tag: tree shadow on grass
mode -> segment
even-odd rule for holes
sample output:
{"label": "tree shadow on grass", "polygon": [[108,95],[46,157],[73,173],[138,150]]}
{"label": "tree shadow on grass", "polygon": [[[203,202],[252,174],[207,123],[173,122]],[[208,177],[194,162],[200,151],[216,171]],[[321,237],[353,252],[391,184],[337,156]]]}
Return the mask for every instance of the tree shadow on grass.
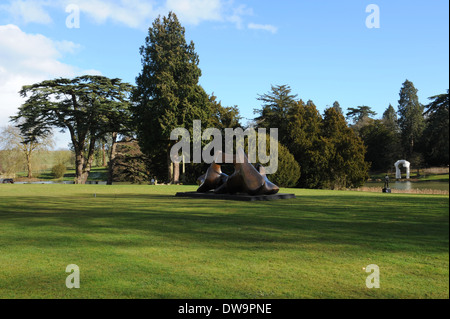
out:
{"label": "tree shadow on grass", "polygon": [[[0,202],[0,229],[8,226],[9,233],[0,231],[0,241],[5,245],[34,245],[42,247],[64,247],[76,237],[83,242],[95,245],[105,245],[123,247],[136,247],[162,244],[149,242],[146,238],[161,237],[167,245],[174,242],[201,245],[220,248],[234,247],[240,249],[304,249],[315,244],[334,246],[345,245],[357,249],[361,248],[373,251],[426,251],[432,253],[448,252],[448,199],[442,199],[436,204],[436,198],[424,197],[385,198],[366,196],[360,197],[342,195],[334,197],[312,196],[301,196],[296,199],[264,202],[244,202],[182,198],[161,194],[99,194],[95,197],[83,192],[63,198],[51,196],[30,196],[18,198],[9,198],[7,202]],[[14,229],[22,229],[20,240],[15,236]]]}

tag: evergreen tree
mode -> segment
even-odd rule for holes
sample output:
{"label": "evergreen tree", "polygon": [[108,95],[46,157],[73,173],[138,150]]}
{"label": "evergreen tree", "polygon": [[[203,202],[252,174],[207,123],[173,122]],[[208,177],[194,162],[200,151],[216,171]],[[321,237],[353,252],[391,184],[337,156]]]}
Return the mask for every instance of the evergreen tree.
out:
{"label": "evergreen tree", "polygon": [[366,150],[362,141],[353,130],[348,127],[344,117],[333,108],[325,109],[322,128],[322,137],[325,144],[323,148],[328,160],[326,169],[323,173],[324,175],[322,179],[323,184],[328,188],[335,189],[361,186],[367,180],[369,165],[365,160],[365,154]]}
{"label": "evergreen tree", "polygon": [[343,114],[343,111],[338,101],[336,101],[333,103],[333,107],[338,113]]}
{"label": "evergreen tree", "polygon": [[279,85],[277,86],[271,86],[271,92],[258,96],[258,100],[262,102],[262,109],[254,111],[260,115],[255,119],[258,127],[265,128],[278,128],[278,134],[280,142],[284,145],[288,145],[290,142],[290,133],[288,127],[290,121],[289,116],[290,109],[296,104],[296,100],[297,95],[291,95],[291,88],[287,85]]}
{"label": "evergreen tree", "polygon": [[394,131],[386,125],[384,120],[375,120],[371,123],[361,128],[360,132],[360,136],[364,143],[367,149],[365,157],[365,161],[371,163],[371,170],[378,171],[387,171],[392,168],[394,163],[399,159],[400,151],[399,153],[398,133]]}
{"label": "evergreen tree", "polygon": [[146,163],[147,159],[143,153],[142,153],[136,140],[130,138],[126,138],[123,140],[118,142],[115,151],[112,178],[115,182],[121,182],[142,183],[149,182],[153,178],[148,170]]}
{"label": "evergreen tree", "polygon": [[[396,161],[402,157],[402,150],[400,130],[398,123],[397,113],[394,108],[390,103],[389,106],[384,113],[381,121],[386,130],[385,134],[387,138],[383,143],[384,136],[379,135],[380,141],[378,142],[386,145],[382,146],[384,149],[384,153],[381,160],[382,164],[378,165],[374,163],[374,167],[379,167],[379,169],[389,170]],[[377,123],[373,123],[375,124],[375,130],[372,132],[376,132],[381,135],[384,128],[380,126],[377,127]],[[380,147],[376,145],[376,138],[372,141],[374,142],[373,147]],[[375,152],[369,149],[370,147],[368,144],[368,152],[373,153]]]}
{"label": "evergreen tree", "polygon": [[370,124],[373,120],[370,116],[374,116],[378,113],[372,111],[371,107],[367,106],[359,106],[355,108],[348,108],[348,112],[346,114],[346,118],[347,120],[351,120],[353,124],[351,127],[352,127],[358,134],[360,129],[366,125]]}
{"label": "evergreen tree", "polygon": [[290,121],[288,126],[291,140],[287,147],[294,156],[301,168],[301,175],[298,181],[298,186],[304,188],[317,188],[321,187],[321,172],[324,170],[327,160],[323,151],[323,142],[321,138],[321,133],[322,117],[313,102],[309,100],[306,104],[300,99],[290,111]]}
{"label": "evergreen tree", "polygon": [[[278,142],[278,168],[277,172],[268,176],[271,181],[280,187],[292,187],[296,186],[301,174],[301,170],[300,166],[293,156],[285,146]],[[269,141],[269,136],[266,140]]]}
{"label": "evergreen tree", "polygon": [[188,128],[192,134],[193,120],[201,120],[205,128],[211,111],[208,96],[198,82],[201,75],[198,56],[193,42],[186,43],[184,26],[183,28],[174,13],[170,12],[167,17],[158,17],[150,28],[144,44],[140,49],[142,65],[142,71],[136,79],[137,86],[132,98],[136,102],[133,112],[138,138],[142,152],[150,158],[150,166],[153,175],[157,176],[159,180],[166,180],[172,182],[177,182],[170,157],[170,149],[174,142],[170,140],[170,134],[173,129],[180,127]]}
{"label": "evergreen tree", "polygon": [[390,103],[389,106],[385,111],[382,118],[383,123],[386,127],[388,129],[396,133],[399,133],[398,119],[397,114],[394,108]]}
{"label": "evergreen tree", "polygon": [[417,93],[418,91],[412,82],[406,79],[400,91],[400,96],[398,108],[398,112],[399,116],[398,121],[401,132],[401,136],[404,147],[404,154],[407,158],[413,155],[414,152],[420,151],[420,147],[419,142],[422,137],[422,134],[425,127],[425,120],[423,114],[424,109],[423,105],[419,102]]}
{"label": "evergreen tree", "polygon": [[424,133],[425,149],[425,159],[429,165],[449,165],[449,93],[447,90],[447,94],[438,95],[428,98],[433,101],[425,107],[426,110],[425,115],[427,116],[426,123],[426,128]]}
{"label": "evergreen tree", "polygon": [[222,106],[220,101],[217,101],[217,98],[213,93],[209,98],[211,110],[211,115],[208,123],[208,127],[216,128],[220,130],[224,130],[226,128],[235,128],[242,127],[240,122],[242,119],[238,106],[226,107]]}
{"label": "evergreen tree", "polygon": [[[285,145],[300,167],[300,177],[296,186],[307,188],[340,188],[360,186],[367,179],[369,165],[364,160],[365,148],[361,139],[347,125],[345,118],[336,106],[328,109],[323,120],[312,100],[305,103],[301,100],[295,100],[296,96],[291,94],[290,87],[284,86],[273,87],[270,93],[260,96],[260,100],[264,102],[262,109],[254,111],[260,115],[256,120],[258,126],[265,127],[278,127],[281,144]],[[362,110],[372,115],[370,108]]]}

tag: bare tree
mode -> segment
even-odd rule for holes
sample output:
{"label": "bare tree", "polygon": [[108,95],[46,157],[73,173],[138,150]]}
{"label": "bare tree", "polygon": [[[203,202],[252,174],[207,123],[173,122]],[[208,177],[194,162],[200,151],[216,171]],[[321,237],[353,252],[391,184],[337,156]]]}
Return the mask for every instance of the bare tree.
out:
{"label": "bare tree", "polygon": [[2,138],[0,141],[0,147],[4,150],[13,151],[15,150],[20,152],[25,157],[23,157],[26,164],[27,174],[27,178],[32,178],[32,162],[33,156],[36,152],[50,150],[54,145],[53,135],[48,135],[42,138],[36,138],[32,140],[26,142],[25,138],[21,134],[20,128],[13,126],[7,126],[0,130],[0,135]]}

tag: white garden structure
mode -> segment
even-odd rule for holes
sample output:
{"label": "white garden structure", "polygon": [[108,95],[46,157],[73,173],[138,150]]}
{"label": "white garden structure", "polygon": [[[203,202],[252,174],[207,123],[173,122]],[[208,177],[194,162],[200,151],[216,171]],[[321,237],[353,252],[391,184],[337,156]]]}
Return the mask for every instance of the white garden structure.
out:
{"label": "white garden structure", "polygon": [[399,166],[401,165],[406,168],[406,179],[409,179],[410,177],[410,162],[409,162],[405,160],[399,160],[394,164],[396,169],[396,179],[401,179],[401,171]]}

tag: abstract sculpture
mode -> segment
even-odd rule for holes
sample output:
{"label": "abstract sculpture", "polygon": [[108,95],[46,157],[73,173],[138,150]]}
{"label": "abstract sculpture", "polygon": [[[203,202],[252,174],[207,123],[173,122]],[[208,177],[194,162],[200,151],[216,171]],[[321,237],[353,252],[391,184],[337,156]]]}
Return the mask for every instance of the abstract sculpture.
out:
{"label": "abstract sculpture", "polygon": [[272,195],[278,193],[279,187],[268,180],[263,166],[257,164],[258,170],[249,162],[247,157],[242,149],[238,149],[237,155],[232,157],[235,170],[233,174],[229,176],[225,174],[221,171],[221,166],[217,163],[230,162],[225,160],[231,157],[219,151],[216,156],[214,161],[210,166],[205,174],[199,177],[197,181],[200,186],[196,191],[200,193],[206,193],[212,190],[217,194],[229,194],[244,193],[250,195]]}
{"label": "abstract sculpture", "polygon": [[399,166],[400,165],[401,165],[406,168],[406,179],[410,179],[410,162],[409,162],[405,160],[398,160],[394,165],[396,169],[396,179],[401,179],[401,172]]}

